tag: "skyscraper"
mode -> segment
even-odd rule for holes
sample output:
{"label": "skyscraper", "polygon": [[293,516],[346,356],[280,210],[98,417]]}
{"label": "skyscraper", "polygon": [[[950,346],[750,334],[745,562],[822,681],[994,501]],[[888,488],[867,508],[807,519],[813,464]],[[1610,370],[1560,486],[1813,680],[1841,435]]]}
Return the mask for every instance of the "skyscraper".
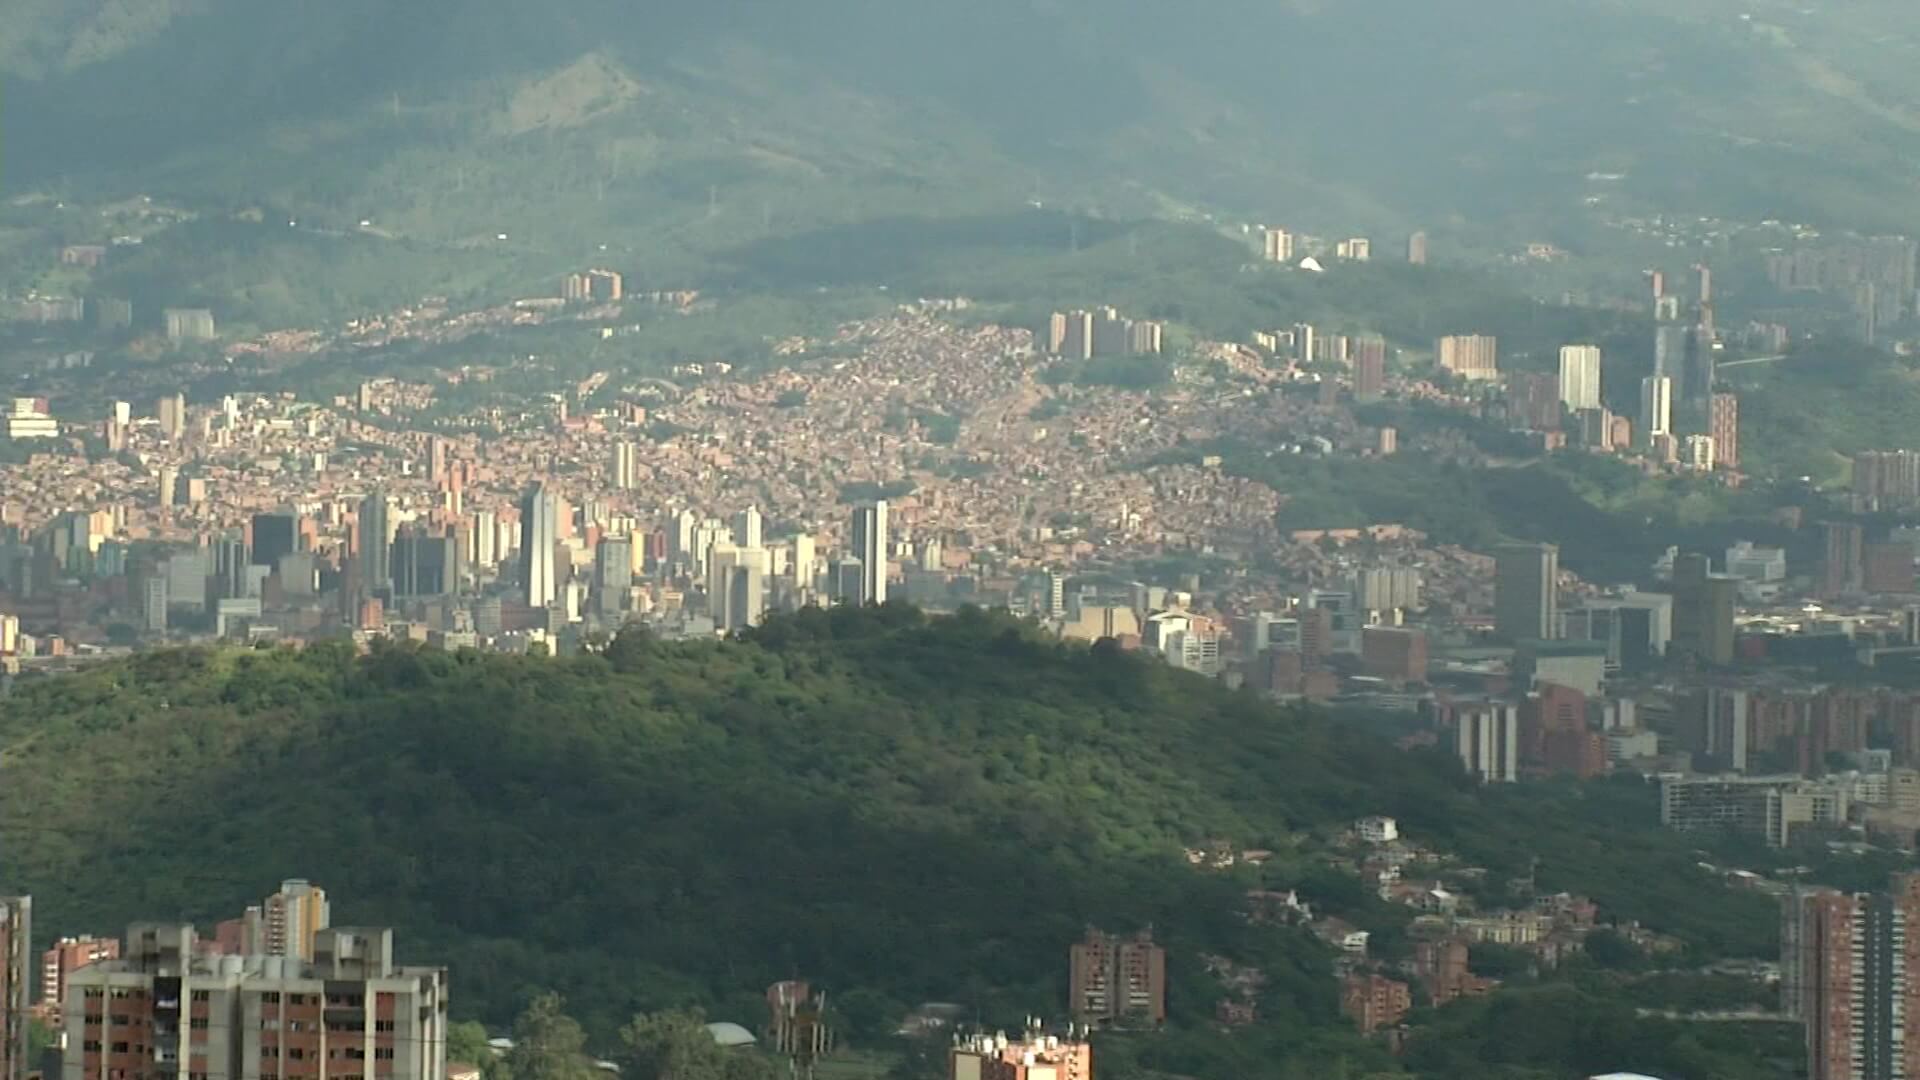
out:
{"label": "skyscraper", "polygon": [[158,401],[156,408],[157,417],[161,434],[170,441],[177,441],[185,433],[186,415],[186,404],[184,395],[177,393],[161,397]]}
{"label": "skyscraper", "polygon": [[595,550],[594,592],[597,609],[603,617],[614,617],[624,610],[633,579],[634,541],[630,536],[602,538]]}
{"label": "skyscraper", "polygon": [[1356,338],[1353,355],[1353,387],[1355,399],[1363,402],[1376,400],[1382,396],[1384,386],[1385,342],[1379,334],[1363,334]]}
{"label": "skyscraper", "polygon": [[1679,325],[1663,324],[1657,326],[1655,332],[1655,359],[1653,375],[1677,380],[1683,376],[1689,337],[1689,328]]}
{"label": "skyscraper", "polygon": [[1294,254],[1294,237],[1284,229],[1268,227],[1263,230],[1263,254],[1267,261],[1282,263],[1291,262]]}
{"label": "skyscraper", "polygon": [[1424,231],[1415,231],[1409,236],[1407,246],[1407,260],[1410,265],[1423,266],[1427,264],[1428,258],[1428,234]]}
{"label": "skyscraper", "polygon": [[733,524],[734,543],[740,547],[750,549],[761,549],[763,545],[763,516],[756,506],[750,506],[735,516]]}
{"label": "skyscraper", "polygon": [[29,1004],[32,985],[31,940],[31,898],[0,896],[0,1080],[22,1080],[30,1070],[28,1035],[30,1025]]}
{"label": "skyscraper", "polygon": [[1558,548],[1548,544],[1505,544],[1496,549],[1495,622],[1497,635],[1509,641],[1549,639],[1558,634]]}
{"label": "skyscraper", "polygon": [[559,539],[559,500],[542,485],[537,485],[523,497],[521,508],[521,536],[520,565],[524,601],[530,609],[550,608],[558,599],[560,590],[557,546]]}
{"label": "skyscraper", "polygon": [[388,500],[384,491],[374,491],[361,501],[358,512],[356,548],[361,570],[362,587],[370,596],[390,593],[392,581],[390,545],[392,534]]}
{"label": "skyscraper", "polygon": [[251,522],[251,560],[257,566],[277,567],[282,557],[295,551],[298,546],[298,516],[290,511],[254,515]]}
{"label": "skyscraper", "polygon": [[1851,522],[1828,522],[1823,525],[1825,545],[1820,595],[1826,599],[1862,591],[1864,584],[1864,531],[1861,525]]}
{"label": "skyscraper", "polygon": [[1601,378],[1602,353],[1598,346],[1587,345],[1567,345],[1560,350],[1559,387],[1560,399],[1570,410],[1595,409],[1602,407]]}
{"label": "skyscraper", "polygon": [[284,880],[279,890],[266,898],[262,906],[264,941],[263,952],[270,955],[294,957],[309,961],[314,959],[316,934],[330,926],[330,905],[324,890],[303,879]]}
{"label": "skyscraper", "polygon": [[1783,947],[1794,951],[1782,961],[1784,1010],[1804,1020],[1809,1080],[1892,1080],[1920,1076],[1920,948],[1920,875],[1896,875],[1890,893],[1849,895],[1830,890],[1791,893],[1786,899],[1785,920],[1794,924],[1783,936]]}
{"label": "skyscraper", "polygon": [[1732,576],[1711,574],[1709,557],[1699,554],[1686,554],[1675,560],[1672,574],[1673,594],[1673,634],[1671,648],[1676,655],[1687,655],[1704,664],[1721,665],[1731,663],[1733,657],[1735,604],[1739,581]]}
{"label": "skyscraper", "polygon": [[890,551],[888,536],[888,506],[884,500],[854,512],[851,525],[851,554],[861,562],[861,585],[858,600],[860,604],[885,604],[887,597],[887,582]]}
{"label": "skyscraper", "polygon": [[1672,393],[1672,379],[1663,375],[1654,375],[1643,379],[1641,385],[1641,404],[1640,427],[1642,445],[1651,445],[1658,436],[1671,435]]}

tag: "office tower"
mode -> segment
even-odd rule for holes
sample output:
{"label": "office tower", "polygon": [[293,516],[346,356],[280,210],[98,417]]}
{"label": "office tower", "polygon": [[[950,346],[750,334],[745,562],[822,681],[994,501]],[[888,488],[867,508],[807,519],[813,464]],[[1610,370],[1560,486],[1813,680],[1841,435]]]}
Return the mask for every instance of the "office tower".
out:
{"label": "office tower", "polygon": [[1820,594],[1824,597],[1831,598],[1860,592],[1864,585],[1864,530],[1859,524],[1848,522],[1829,522],[1823,526],[1825,545]]}
{"label": "office tower", "polygon": [[1687,655],[1704,664],[1723,665],[1733,662],[1734,618],[1739,579],[1730,575],[1710,573],[1710,561],[1706,555],[1688,554],[1675,560],[1673,572],[1673,634],[1671,648],[1675,655]]}
{"label": "office tower", "polygon": [[1560,399],[1570,410],[1597,409],[1602,407],[1601,372],[1602,355],[1599,347],[1588,345],[1569,345],[1561,348],[1559,366],[1559,385]]}
{"label": "office tower", "polygon": [[559,500],[542,485],[537,485],[522,498],[521,507],[520,569],[524,601],[527,607],[538,610],[551,607],[559,597],[560,589],[557,547],[559,540]]}
{"label": "office tower", "polygon": [[1294,237],[1284,229],[1266,227],[1263,231],[1263,250],[1265,259],[1271,262],[1290,263],[1294,255]]}
{"label": "office tower", "polygon": [[1425,633],[1417,629],[1382,626],[1369,626],[1363,629],[1361,654],[1363,669],[1369,676],[1404,683],[1424,683],[1428,673],[1428,652]]}
{"label": "office tower", "polygon": [[1688,327],[1662,323],[1655,328],[1655,359],[1653,375],[1678,380],[1683,374],[1690,335]]}
{"label": "office tower", "polygon": [[949,1051],[948,1080],[1091,1080],[1093,1073],[1093,1052],[1091,1044],[1070,1034],[1064,1038],[1045,1034],[1034,1026],[1020,1038],[1011,1040],[1003,1033],[995,1035],[975,1034],[959,1038]]}
{"label": "office tower", "polygon": [[1509,641],[1549,639],[1558,633],[1558,548],[1548,544],[1506,544],[1496,549],[1495,622],[1497,635]]}
{"label": "office tower", "polygon": [[177,393],[161,397],[158,401],[156,410],[160,431],[163,437],[171,441],[178,441],[185,432],[186,418],[186,404],[184,395]]}
{"label": "office tower", "polygon": [[144,628],[151,633],[164,633],[168,628],[169,587],[168,577],[161,573],[155,573],[146,579],[143,586],[143,604],[142,611]]}
{"label": "office tower", "polygon": [[460,546],[455,536],[450,533],[423,527],[402,528],[390,547],[390,564],[393,596],[420,598],[445,596],[457,592],[460,573]]}
{"label": "office tower", "polygon": [[734,541],[739,547],[758,550],[763,548],[763,516],[756,506],[750,506],[735,516],[732,528]]}
{"label": "office tower", "polygon": [[888,536],[888,507],[886,501],[878,501],[873,506],[855,510],[851,524],[851,554],[861,562],[860,588],[855,602],[861,604],[884,604],[887,598],[888,566],[890,555]]}
{"label": "office tower", "polygon": [[636,447],[631,443],[623,441],[616,444],[613,451],[611,465],[611,486],[617,490],[632,490],[638,486],[638,457]]}
{"label": "office tower", "polygon": [[1516,706],[1503,702],[1486,702],[1457,706],[1455,712],[1456,734],[1456,751],[1466,772],[1483,783],[1505,783],[1517,781],[1519,777],[1519,714]]}
{"label": "office tower", "polygon": [[1712,332],[1701,325],[1686,332],[1682,371],[1676,386],[1676,393],[1688,415],[1690,423],[1703,421],[1715,386],[1716,359],[1714,354]]}
{"label": "office tower", "polygon": [[1128,937],[1112,936],[1090,927],[1084,940],[1070,947],[1070,1010],[1074,1022],[1095,1026],[1158,1027],[1166,1020],[1166,996],[1165,949],[1153,941],[1150,930]]}
{"label": "office tower", "polygon": [[31,941],[31,898],[23,896],[0,896],[0,1080],[22,1080],[33,1068],[29,1055],[28,1035],[30,1024],[29,1003],[32,986]]}
{"label": "office tower", "polygon": [[1355,341],[1353,355],[1353,387],[1355,399],[1362,402],[1378,400],[1382,395],[1384,388],[1385,354],[1386,346],[1383,338],[1376,334],[1362,334]]}
{"label": "office tower", "polygon": [[1712,438],[1717,466],[1724,469],[1736,469],[1739,464],[1739,404],[1737,395],[1727,392],[1715,392],[1709,398],[1708,425],[1707,434]]}
{"label": "office tower", "polygon": [[1790,972],[1799,982],[1781,987],[1787,1011],[1804,1020],[1809,1080],[1893,1080],[1920,1075],[1920,953],[1913,942],[1920,939],[1920,875],[1897,874],[1888,893],[1850,895],[1831,890],[1792,893],[1786,899],[1786,916],[1799,924],[1782,938],[1797,951],[1795,957],[1783,957],[1783,976]]}
{"label": "office tower", "polygon": [[[315,933],[311,957],[206,954],[191,926],[138,923],[129,928],[124,956],[75,971],[69,979],[62,1080],[131,1080],[135,1077],[205,1080],[319,1080],[353,1075],[384,1080],[444,1080],[448,977],[445,968],[396,966],[391,929],[329,928]],[[107,1024],[147,1043],[136,1069],[123,1049],[101,1037]]]}
{"label": "office tower", "polygon": [[1658,436],[1671,435],[1672,380],[1666,376],[1654,375],[1643,379],[1641,385],[1641,403],[1640,430],[1643,443],[1650,446]]}
{"label": "office tower", "polygon": [[356,552],[360,567],[362,588],[370,595],[384,595],[390,593],[392,582],[390,545],[393,533],[387,497],[383,491],[375,491],[360,501],[357,515]]}
{"label": "office tower", "polygon": [[1498,361],[1497,338],[1485,335],[1453,335],[1437,339],[1435,350],[1436,361],[1440,369],[1466,379],[1477,380],[1498,378]]}
{"label": "office tower", "polygon": [[291,512],[255,514],[251,520],[251,560],[256,565],[277,567],[281,558],[297,550],[299,530],[298,516]]}
{"label": "office tower", "polygon": [[623,612],[633,582],[634,540],[629,536],[604,537],[595,548],[594,590],[597,609],[603,617],[613,617]]}
{"label": "office tower", "polygon": [[1428,234],[1424,231],[1416,231],[1409,235],[1407,246],[1407,260],[1410,265],[1423,266],[1428,263]]}
{"label": "office tower", "polygon": [[41,957],[40,982],[41,1003],[49,1024],[57,1030],[61,1025],[61,1009],[66,997],[66,987],[73,972],[95,963],[117,959],[120,954],[120,943],[117,939],[89,936],[64,937],[57,940]]}
{"label": "office tower", "polygon": [[815,537],[809,534],[801,534],[793,538],[790,565],[795,587],[802,591],[812,590],[815,586],[817,552]]}

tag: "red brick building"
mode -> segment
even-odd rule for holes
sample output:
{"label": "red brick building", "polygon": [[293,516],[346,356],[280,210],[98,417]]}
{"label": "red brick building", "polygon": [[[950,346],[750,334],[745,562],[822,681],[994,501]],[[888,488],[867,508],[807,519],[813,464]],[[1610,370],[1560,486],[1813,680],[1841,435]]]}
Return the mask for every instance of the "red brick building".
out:
{"label": "red brick building", "polygon": [[1399,1026],[1411,1008],[1411,994],[1407,984],[1375,974],[1346,976],[1342,984],[1341,1009],[1364,1035]]}

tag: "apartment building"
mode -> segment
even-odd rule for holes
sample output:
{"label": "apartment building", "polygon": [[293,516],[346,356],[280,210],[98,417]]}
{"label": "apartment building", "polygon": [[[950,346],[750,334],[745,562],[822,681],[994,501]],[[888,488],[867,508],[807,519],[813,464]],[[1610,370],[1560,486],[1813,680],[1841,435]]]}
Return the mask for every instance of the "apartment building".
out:
{"label": "apartment building", "polygon": [[78,970],[69,977],[64,1010],[66,1041],[62,1080],[440,1080],[444,1077],[448,984],[445,968],[397,966],[392,959],[393,937],[389,929],[327,928],[314,934],[312,957],[206,954],[191,925],[144,923],[130,927],[123,957]]}

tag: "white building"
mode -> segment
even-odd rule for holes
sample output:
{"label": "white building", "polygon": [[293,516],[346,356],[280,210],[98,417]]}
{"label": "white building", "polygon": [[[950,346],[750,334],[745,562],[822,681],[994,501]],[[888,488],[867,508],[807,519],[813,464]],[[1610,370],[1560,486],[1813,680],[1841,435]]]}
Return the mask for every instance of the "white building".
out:
{"label": "white building", "polygon": [[1571,410],[1593,409],[1602,408],[1601,370],[1602,356],[1600,347],[1590,345],[1567,345],[1560,350],[1559,385],[1561,401]]}

